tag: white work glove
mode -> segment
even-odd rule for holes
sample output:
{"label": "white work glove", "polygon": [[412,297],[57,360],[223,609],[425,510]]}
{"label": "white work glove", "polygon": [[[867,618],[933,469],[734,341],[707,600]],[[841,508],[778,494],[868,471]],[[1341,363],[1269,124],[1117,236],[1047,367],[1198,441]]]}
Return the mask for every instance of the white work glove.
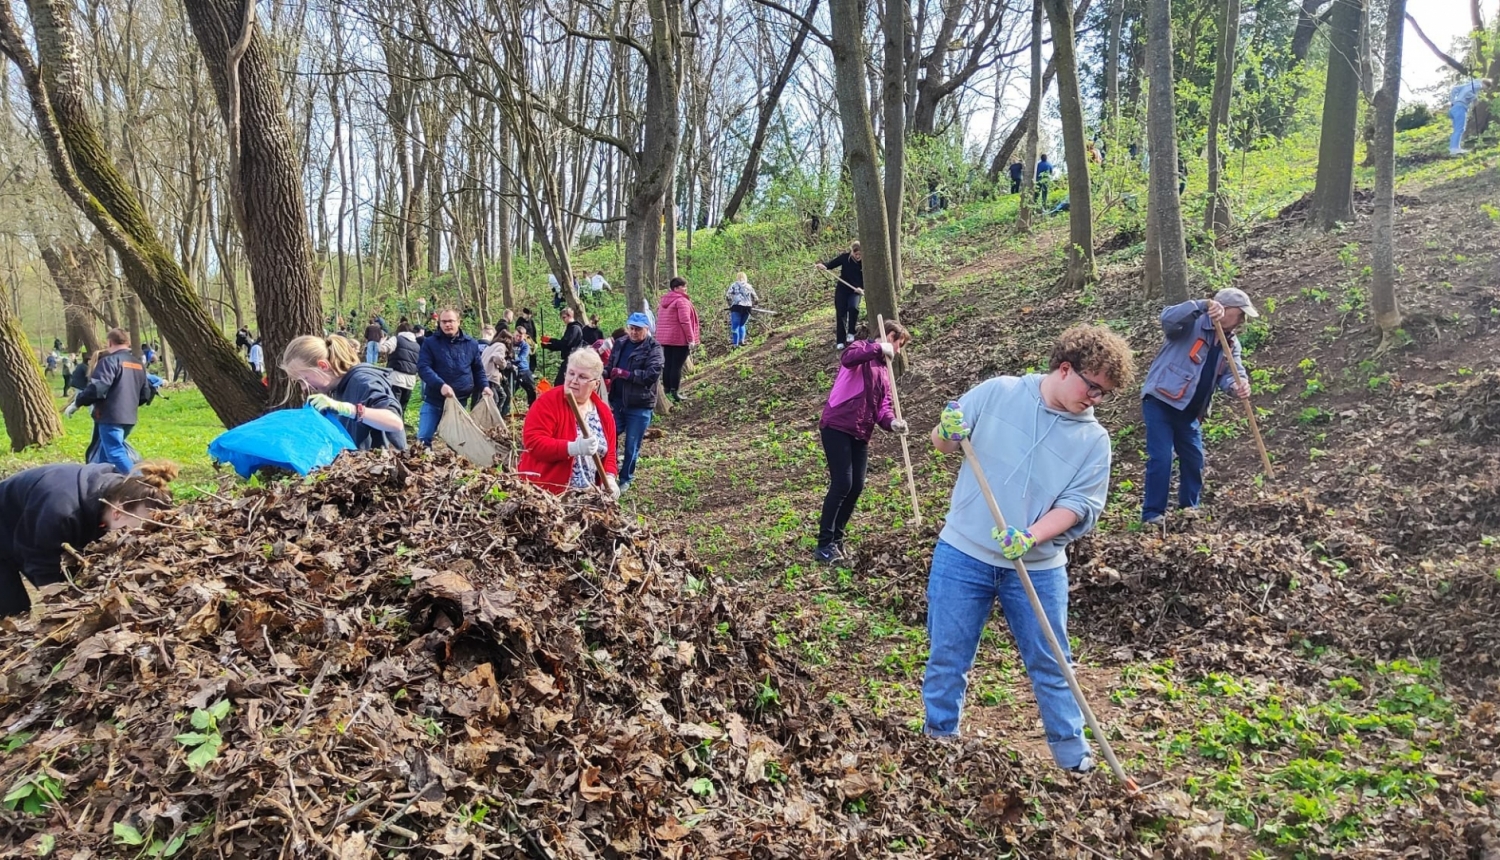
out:
{"label": "white work glove", "polygon": [[607,449],[602,438],[596,436],[592,437],[581,437],[568,444],[568,454],[573,457],[603,455]]}
{"label": "white work glove", "polygon": [[616,478],[612,475],[605,474],[605,487],[612,500],[618,500],[621,493],[620,487]]}
{"label": "white work glove", "polygon": [[65,417],[71,417],[79,408],[78,404],[74,401],[69,404],[65,409],[63,413]]}
{"label": "white work glove", "polygon": [[895,348],[893,344],[889,342],[881,342],[880,347],[887,360],[893,360],[895,353]]}
{"label": "white work glove", "polygon": [[909,431],[909,427],[908,423],[905,419],[897,418],[892,420],[891,425],[891,432],[905,436]]}

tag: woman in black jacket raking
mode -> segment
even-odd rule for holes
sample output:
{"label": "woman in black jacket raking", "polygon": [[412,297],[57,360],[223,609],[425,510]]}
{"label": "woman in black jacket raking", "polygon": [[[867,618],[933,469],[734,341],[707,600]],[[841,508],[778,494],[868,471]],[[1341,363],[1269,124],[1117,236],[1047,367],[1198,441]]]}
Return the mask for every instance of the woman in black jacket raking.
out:
{"label": "woman in black jacket raking", "polygon": [[167,509],[173,505],[167,487],[179,472],[176,464],[147,462],[139,464],[134,475],[124,475],[108,464],[61,463],[24,470],[0,482],[0,616],[26,615],[32,605],[21,576],[38,588],[64,581],[61,563],[64,543],[79,550],[114,529],[134,527],[157,510]]}

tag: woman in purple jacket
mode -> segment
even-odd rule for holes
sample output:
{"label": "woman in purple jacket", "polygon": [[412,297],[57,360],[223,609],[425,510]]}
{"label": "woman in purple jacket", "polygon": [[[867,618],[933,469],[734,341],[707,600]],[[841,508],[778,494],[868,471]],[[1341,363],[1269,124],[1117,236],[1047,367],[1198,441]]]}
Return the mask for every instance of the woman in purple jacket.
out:
{"label": "woman in purple jacket", "polygon": [[830,485],[822,505],[816,559],[826,563],[836,563],[844,558],[845,529],[864,486],[868,459],[868,444],[876,426],[900,434],[908,433],[907,422],[894,416],[891,391],[893,382],[888,364],[910,340],[910,333],[898,323],[886,323],[886,335],[878,340],[861,340],[851,344],[839,354],[841,367],[820,420],[820,433],[830,476]]}

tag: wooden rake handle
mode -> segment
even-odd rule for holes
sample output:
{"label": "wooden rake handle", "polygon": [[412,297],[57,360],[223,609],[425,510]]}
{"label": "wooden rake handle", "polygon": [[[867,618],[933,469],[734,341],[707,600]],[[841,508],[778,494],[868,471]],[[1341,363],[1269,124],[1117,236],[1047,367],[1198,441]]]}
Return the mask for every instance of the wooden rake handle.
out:
{"label": "wooden rake handle", "polygon": [[[573,398],[568,392],[564,391],[563,396],[572,409],[584,438],[592,438],[590,429],[581,409]],[[596,483],[602,483],[607,481],[604,459],[602,455],[594,454],[593,458],[597,467],[597,473]]]}
{"label": "wooden rake handle", "polygon": [[[1267,479],[1274,478],[1274,473],[1269,456],[1259,429],[1253,405],[1247,396],[1242,402],[1263,464],[1264,473]],[[1235,360],[1229,341],[1219,321],[1215,320],[1213,323],[1219,343],[1236,379],[1237,384],[1247,381],[1241,374],[1238,364]]]}
{"label": "wooden rake handle", "polygon": [[[900,438],[907,479],[911,500],[914,524],[920,528],[922,521],[918,496],[915,486],[914,475],[909,452],[908,427],[908,434],[901,434]],[[901,419],[902,415],[894,372],[892,372],[890,383],[894,414],[897,419]],[[886,332],[883,315],[877,314],[877,322],[882,341],[886,336]]]}

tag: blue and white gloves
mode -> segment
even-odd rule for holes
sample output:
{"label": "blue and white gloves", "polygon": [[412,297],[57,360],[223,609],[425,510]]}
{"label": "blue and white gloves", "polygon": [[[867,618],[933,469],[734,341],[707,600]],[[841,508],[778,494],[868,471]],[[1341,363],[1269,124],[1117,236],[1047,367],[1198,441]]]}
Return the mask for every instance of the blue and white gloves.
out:
{"label": "blue and white gloves", "polygon": [[955,442],[960,442],[969,438],[972,428],[965,420],[958,401],[950,401],[946,406],[941,414],[938,428],[940,437],[946,441]]}
{"label": "blue and white gloves", "polygon": [[1008,527],[1003,533],[997,528],[992,531],[992,536],[1001,546],[1002,554],[1006,559],[1014,561],[1021,559],[1035,546],[1036,540],[1028,530],[1021,530],[1014,527]]}

